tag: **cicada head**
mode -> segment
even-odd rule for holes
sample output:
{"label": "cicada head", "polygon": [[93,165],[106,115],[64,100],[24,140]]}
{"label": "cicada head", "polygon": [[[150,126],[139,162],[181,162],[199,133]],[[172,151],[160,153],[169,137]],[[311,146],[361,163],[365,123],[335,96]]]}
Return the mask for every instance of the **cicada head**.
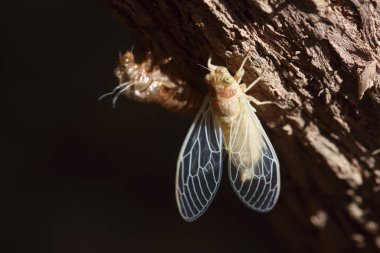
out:
{"label": "cicada head", "polygon": [[126,52],[126,53],[122,55],[120,52],[119,57],[119,61],[117,66],[115,70],[115,75],[119,80],[120,83],[127,81],[128,78],[130,74],[132,68],[135,64],[135,59],[133,53],[129,51]]}
{"label": "cicada head", "polygon": [[124,55],[119,54],[119,65],[122,66],[126,66],[130,63],[135,63],[135,59],[133,53],[131,51],[127,51]]}
{"label": "cicada head", "polygon": [[209,58],[208,63],[208,68],[210,71],[209,75],[208,73],[205,78],[209,85],[213,87],[221,86],[226,87],[231,85],[234,84],[235,80],[234,79],[226,67],[220,66],[215,65],[211,64],[211,58]]}

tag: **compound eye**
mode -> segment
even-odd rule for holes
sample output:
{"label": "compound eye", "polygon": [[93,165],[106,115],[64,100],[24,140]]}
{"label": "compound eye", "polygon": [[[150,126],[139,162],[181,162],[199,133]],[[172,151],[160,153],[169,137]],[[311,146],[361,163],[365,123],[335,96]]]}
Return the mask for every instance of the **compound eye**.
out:
{"label": "compound eye", "polygon": [[228,83],[232,83],[233,82],[233,78],[230,76],[228,76],[223,80]]}

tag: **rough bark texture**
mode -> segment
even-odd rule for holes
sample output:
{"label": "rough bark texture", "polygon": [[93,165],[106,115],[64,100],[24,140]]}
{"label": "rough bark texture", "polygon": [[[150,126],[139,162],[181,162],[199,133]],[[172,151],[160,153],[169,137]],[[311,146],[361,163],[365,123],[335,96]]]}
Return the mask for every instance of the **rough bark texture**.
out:
{"label": "rough bark texture", "polygon": [[[136,35],[153,42],[155,54],[173,57],[175,71],[190,85],[202,88],[205,71],[199,68],[195,63],[205,64],[208,57],[212,56],[216,63],[229,66],[232,71],[236,70],[247,51],[251,49],[244,80],[247,84],[262,74],[262,79],[252,93],[258,99],[275,101],[283,105],[285,109],[275,106],[262,106],[257,108],[258,114],[267,129],[280,158],[282,175],[282,190],[280,199],[281,217],[274,217],[275,228],[289,244],[293,252],[347,252],[355,249],[367,252],[380,250],[380,152],[376,152],[380,145],[380,0],[245,0],[235,1],[209,0],[169,1],[149,0],[106,0],[114,11]],[[303,239],[294,237],[303,233]]]}

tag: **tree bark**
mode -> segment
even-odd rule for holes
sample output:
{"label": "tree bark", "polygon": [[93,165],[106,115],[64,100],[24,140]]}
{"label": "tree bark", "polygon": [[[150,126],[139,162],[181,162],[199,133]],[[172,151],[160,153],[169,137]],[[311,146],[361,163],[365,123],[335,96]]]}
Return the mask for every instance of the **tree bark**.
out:
{"label": "tree bark", "polygon": [[175,63],[172,68],[189,85],[201,89],[206,86],[202,80],[206,72],[195,64],[205,64],[210,55],[218,65],[226,65],[233,72],[237,70],[246,52],[250,51],[250,57],[246,65],[245,83],[249,83],[261,74],[261,80],[251,93],[258,99],[278,102],[283,108],[268,105],[257,107],[258,114],[266,128],[280,159],[282,176],[282,189],[279,206],[275,207],[281,209],[281,216],[272,217],[276,230],[288,243],[292,252],[348,252],[354,249],[369,252],[380,250],[380,155],[377,151],[380,146],[380,0],[248,0],[234,1],[212,0],[187,1],[169,0],[105,0],[117,14],[138,37],[148,40],[159,57],[171,56]]}

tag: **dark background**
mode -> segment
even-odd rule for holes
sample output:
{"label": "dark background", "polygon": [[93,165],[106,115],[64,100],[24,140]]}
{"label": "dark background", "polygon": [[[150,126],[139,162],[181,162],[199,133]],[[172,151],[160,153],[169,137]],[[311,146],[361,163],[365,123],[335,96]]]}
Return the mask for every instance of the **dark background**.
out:
{"label": "dark background", "polygon": [[157,106],[134,103],[123,97],[119,100],[117,108],[113,111],[110,99],[98,102],[97,97],[113,88],[117,82],[112,73],[120,51],[129,49],[133,40],[124,27],[112,17],[111,11],[99,2],[93,1],[8,1],[0,9],[0,71],[2,143],[0,190],[0,252],[92,252],[271,252],[279,249],[286,253],[286,243],[272,229],[269,217],[282,215],[278,208],[266,215],[258,214],[246,208],[235,196],[225,176],[216,199],[207,212],[195,223],[187,223],[182,220],[177,210],[174,194],[174,180],[177,155],[191,122],[190,118],[168,112]]}

